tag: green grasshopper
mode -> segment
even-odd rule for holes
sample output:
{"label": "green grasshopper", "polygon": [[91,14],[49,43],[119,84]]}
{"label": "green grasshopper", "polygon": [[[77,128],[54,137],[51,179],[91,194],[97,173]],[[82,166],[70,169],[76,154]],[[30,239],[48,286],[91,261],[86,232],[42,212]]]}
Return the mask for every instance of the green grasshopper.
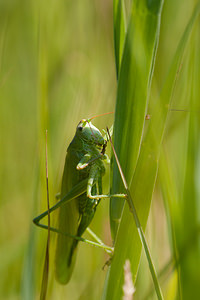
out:
{"label": "green grasshopper", "polygon": [[[57,281],[63,284],[69,283],[74,267],[76,256],[78,241],[85,241],[82,236],[94,217],[95,212],[101,198],[111,198],[112,195],[102,195],[102,177],[105,173],[104,162],[109,163],[109,158],[105,153],[107,141],[96,127],[91,123],[91,119],[87,120],[83,119],[78,124],[75,135],[67,150],[67,152],[62,180],[60,199],[55,205],[34,219],[33,222],[38,226],[58,233],[57,238],[57,242],[55,258],[55,271]],[[42,219],[57,208],[59,209],[58,228],[54,228],[40,223]],[[105,248],[108,252],[112,252],[112,247],[106,247],[101,241],[99,247]],[[117,194],[112,196],[117,197],[125,197],[125,194]]]}

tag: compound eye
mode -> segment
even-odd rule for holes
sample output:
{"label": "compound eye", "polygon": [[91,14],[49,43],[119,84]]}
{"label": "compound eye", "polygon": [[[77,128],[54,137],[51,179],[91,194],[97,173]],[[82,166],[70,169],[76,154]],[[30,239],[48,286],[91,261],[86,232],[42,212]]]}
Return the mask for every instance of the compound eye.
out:
{"label": "compound eye", "polygon": [[80,126],[78,127],[79,131],[82,131],[84,129],[82,128],[84,127]]}

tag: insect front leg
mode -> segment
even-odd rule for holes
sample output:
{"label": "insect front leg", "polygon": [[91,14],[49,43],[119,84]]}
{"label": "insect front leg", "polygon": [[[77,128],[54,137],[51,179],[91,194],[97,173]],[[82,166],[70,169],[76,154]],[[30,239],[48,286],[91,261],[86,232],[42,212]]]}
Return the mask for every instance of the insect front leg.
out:
{"label": "insect front leg", "polygon": [[105,163],[109,164],[110,162],[110,161],[109,157],[105,154],[101,154],[99,153],[95,155],[92,153],[88,153],[86,154],[85,154],[76,167],[77,170],[81,170],[85,168],[89,165],[100,159],[105,161]]}
{"label": "insect front leg", "polygon": [[88,166],[88,165],[90,162],[91,158],[91,154],[89,153],[88,153],[84,155],[78,164],[76,168],[78,169],[76,170],[81,170]]}

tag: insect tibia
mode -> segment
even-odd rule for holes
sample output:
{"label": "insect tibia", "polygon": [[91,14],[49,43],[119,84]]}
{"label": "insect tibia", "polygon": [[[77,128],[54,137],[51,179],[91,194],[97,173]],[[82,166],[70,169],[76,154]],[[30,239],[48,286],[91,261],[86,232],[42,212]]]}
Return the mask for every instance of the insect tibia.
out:
{"label": "insect tibia", "polygon": [[68,260],[68,268],[70,266],[72,262],[72,258],[75,253],[76,249],[77,251],[78,240],[74,240],[72,245]]}
{"label": "insect tibia", "polygon": [[79,163],[76,168],[78,169],[76,170],[82,170],[88,166],[88,163],[82,164]]}
{"label": "insect tibia", "polygon": [[91,158],[91,154],[88,153],[84,155],[78,164],[76,168],[77,170],[81,170],[88,166],[89,162]]}
{"label": "insect tibia", "polygon": [[[103,155],[99,153],[99,154],[94,156],[94,157],[91,158],[91,155],[88,154],[84,155],[84,156],[81,160],[76,167],[77,170],[82,170],[88,166],[89,165],[100,159],[104,160],[109,161],[109,159],[106,154]],[[91,159],[88,159],[89,158]]]}

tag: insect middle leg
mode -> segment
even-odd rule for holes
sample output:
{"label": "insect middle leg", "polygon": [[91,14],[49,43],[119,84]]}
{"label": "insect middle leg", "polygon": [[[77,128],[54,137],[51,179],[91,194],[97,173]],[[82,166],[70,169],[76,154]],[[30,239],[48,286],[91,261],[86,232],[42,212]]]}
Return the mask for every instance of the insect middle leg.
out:
{"label": "insect middle leg", "polygon": [[115,194],[109,195],[111,194],[106,194],[92,195],[92,188],[94,184],[94,182],[100,178],[101,176],[99,168],[99,166],[94,164],[91,168],[89,177],[87,187],[87,196],[92,199],[98,199],[96,200],[103,198],[109,198],[113,197],[118,198],[125,198],[128,196],[125,194]]}

